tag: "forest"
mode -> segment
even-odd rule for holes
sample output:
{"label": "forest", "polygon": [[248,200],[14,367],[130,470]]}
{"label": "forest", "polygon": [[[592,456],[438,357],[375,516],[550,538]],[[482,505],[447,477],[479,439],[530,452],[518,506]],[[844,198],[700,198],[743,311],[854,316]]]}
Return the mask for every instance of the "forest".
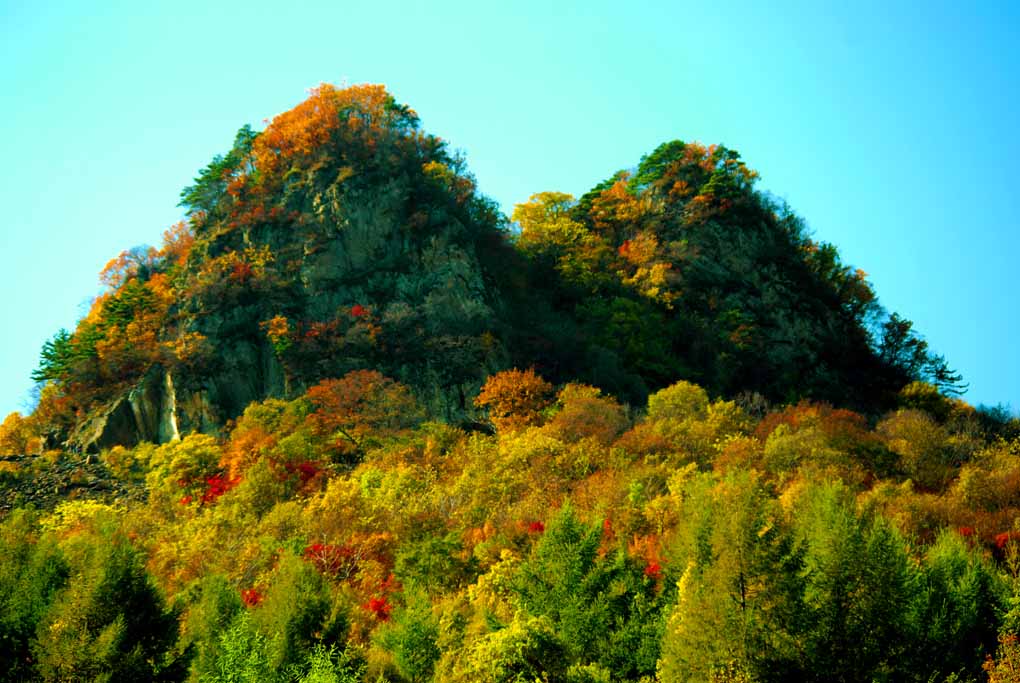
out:
{"label": "forest", "polygon": [[835,246],[816,239],[789,206],[755,187],[759,175],[728,147],[670,140],[581,196],[539,191],[505,217],[445,141],[424,131],[416,113],[378,85],[322,86],[259,132],[246,125],[179,195],[186,218],[166,231],[161,246],[126,249],[100,272],[101,293],[73,330],[59,330],[39,354],[39,401],[29,414],[12,413],[0,425],[0,681],[91,681],[495,683],[1020,682],[1020,421],[1005,409],[969,405],[963,379],[906,318],[883,308],[864,271],[844,262]]}

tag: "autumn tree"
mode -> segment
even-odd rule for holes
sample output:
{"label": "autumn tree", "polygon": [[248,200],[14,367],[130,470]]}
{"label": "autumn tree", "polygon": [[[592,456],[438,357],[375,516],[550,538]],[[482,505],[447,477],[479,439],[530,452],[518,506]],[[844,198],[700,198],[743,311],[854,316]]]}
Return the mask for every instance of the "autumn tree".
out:
{"label": "autumn tree", "polygon": [[552,622],[546,618],[535,618],[520,614],[504,627],[470,639],[464,651],[459,651],[443,658],[438,662],[435,680],[439,683],[469,683],[475,681],[485,681],[493,683],[514,683],[526,681],[564,681],[566,653]]}
{"label": "autumn tree", "polygon": [[962,459],[954,447],[956,445],[947,430],[926,413],[915,409],[902,409],[882,420],[876,427],[876,431],[886,439],[889,449],[898,455],[900,467],[918,485],[930,490],[941,490],[953,476],[955,467],[961,464]]}
{"label": "autumn tree", "polygon": [[803,680],[803,661],[799,645],[806,626],[804,615],[803,555],[776,502],[754,473],[739,472],[715,482],[706,475],[692,480],[685,486],[681,515],[684,521],[672,554],[682,575],[679,581],[677,604],[667,620],[658,672],[662,680],[714,681],[724,673],[745,675],[749,680],[768,681]]}
{"label": "autumn tree", "polygon": [[515,206],[511,219],[520,226],[520,235],[517,244],[522,248],[536,254],[547,254],[555,260],[587,237],[588,232],[583,225],[570,217],[570,210],[575,201],[572,195],[556,192],[543,192],[532,195],[527,202]]}
{"label": "autumn tree", "polygon": [[629,422],[626,409],[611,397],[603,395],[598,388],[586,385],[568,384],[557,394],[556,401],[557,411],[547,428],[564,440],[573,441],[590,438],[604,444],[609,444],[625,430]]}
{"label": "autumn tree", "polygon": [[499,431],[510,431],[540,424],[542,411],[551,405],[553,397],[553,386],[537,374],[533,368],[523,371],[515,369],[498,372],[488,378],[474,401],[475,406],[488,409],[489,418]]}
{"label": "autumn tree", "polygon": [[340,452],[360,456],[372,440],[414,425],[422,418],[421,408],[407,387],[373,370],[355,370],[339,379],[323,380],[311,388],[306,395],[314,409],[307,419],[317,433],[334,437],[336,446]]}
{"label": "autumn tree", "polygon": [[[166,508],[177,502],[185,504],[192,502],[199,503],[211,502],[226,490],[226,480],[222,476],[218,467],[223,453],[215,438],[205,434],[190,434],[183,439],[163,444],[153,452],[149,458],[146,480],[152,502],[160,501]],[[210,496],[210,487],[216,488]]]}
{"label": "autumn tree", "polygon": [[156,249],[150,246],[144,245],[124,251],[117,257],[109,261],[100,273],[100,282],[111,291],[118,290],[131,279],[146,280],[156,271],[158,253]]}
{"label": "autumn tree", "polygon": [[0,424],[0,455],[11,454],[24,454],[38,450],[41,445],[40,441],[33,432],[31,420],[27,420],[18,412],[12,412]]}
{"label": "autumn tree", "polygon": [[302,408],[305,404],[299,401],[290,403],[277,399],[268,399],[262,402],[250,404],[238,419],[223,450],[223,455],[220,463],[231,479],[240,479],[246,470],[261,459],[273,456],[281,441],[290,437],[303,424],[304,412]]}
{"label": "autumn tree", "polygon": [[989,683],[1020,683],[1020,640],[1013,634],[1000,636],[999,645],[994,658],[990,658],[984,663],[983,670],[987,673]]}
{"label": "autumn tree", "polygon": [[526,254],[533,266],[540,270],[549,269],[558,274],[562,285],[567,291],[559,296],[569,293],[582,296],[614,285],[613,264],[616,260],[613,245],[574,217],[574,197],[568,194],[556,192],[543,192],[532,195],[529,201],[515,206],[512,219],[521,229],[515,246]]}

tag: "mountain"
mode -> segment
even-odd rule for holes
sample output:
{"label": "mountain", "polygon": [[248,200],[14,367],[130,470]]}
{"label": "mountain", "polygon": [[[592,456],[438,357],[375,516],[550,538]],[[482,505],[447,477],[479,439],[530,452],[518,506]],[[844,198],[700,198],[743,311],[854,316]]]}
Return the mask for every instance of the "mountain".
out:
{"label": "mountain", "polygon": [[674,141],[658,147],[633,170],[618,173],[579,199],[548,191],[519,206],[510,225],[441,140],[421,130],[416,114],[377,85],[339,89],[323,84],[304,103],[274,118],[263,133],[242,128],[228,154],[216,157],[181,195],[188,219],[167,232],[162,248],[138,248],[121,253],[101,273],[106,289],[73,333],[62,332],[45,346],[36,379],[47,382],[38,411],[50,442],[86,449],[168,439],[194,430],[216,433],[254,400],[296,396],[319,380],[370,367],[411,386],[433,416],[464,423],[479,418],[470,401],[488,374],[511,366],[536,368],[555,381],[582,380],[635,403],[678,379],[694,380],[716,394],[783,400],[814,398],[873,412],[887,407],[902,385],[929,374],[934,358],[898,316],[898,339],[882,333],[883,314],[863,272],[843,264],[833,246],[813,242],[794,213],[753,188],[757,175],[727,148]]}

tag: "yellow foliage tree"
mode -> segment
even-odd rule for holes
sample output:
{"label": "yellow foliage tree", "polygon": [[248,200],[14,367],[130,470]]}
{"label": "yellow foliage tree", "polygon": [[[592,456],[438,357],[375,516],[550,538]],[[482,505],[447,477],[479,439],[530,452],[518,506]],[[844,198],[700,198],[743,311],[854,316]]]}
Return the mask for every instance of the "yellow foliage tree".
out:
{"label": "yellow foliage tree", "polygon": [[41,449],[41,440],[36,437],[31,428],[31,423],[18,412],[12,412],[4,420],[0,427],[0,455],[36,453]]}
{"label": "yellow foliage tree", "polygon": [[558,411],[547,427],[560,438],[566,441],[578,441],[582,439],[591,438],[603,444],[610,444],[628,427],[628,421],[626,409],[612,398],[602,395],[600,390],[592,386],[577,384],[568,384],[557,395]]}

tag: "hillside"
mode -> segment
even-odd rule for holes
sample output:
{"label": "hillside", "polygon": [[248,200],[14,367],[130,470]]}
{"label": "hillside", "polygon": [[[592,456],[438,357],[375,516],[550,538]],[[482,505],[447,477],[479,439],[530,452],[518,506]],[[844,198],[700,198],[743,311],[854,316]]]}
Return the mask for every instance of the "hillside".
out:
{"label": "hillside", "polygon": [[536,193],[507,219],[481,194],[462,160],[380,86],[323,87],[258,133],[247,127],[180,195],[188,219],[168,230],[162,245],[125,251],[102,270],[103,293],[73,331],[60,331],[44,348],[36,377],[44,386],[32,415],[11,414],[0,427],[0,620],[0,680],[90,680],[491,682],[1014,681],[1020,628],[1020,421],[961,401],[962,381],[901,316],[884,312],[864,273],[843,262],[834,246],[813,240],[792,210],[754,188],[757,176],[732,149],[669,141],[579,198],[557,192]]}

